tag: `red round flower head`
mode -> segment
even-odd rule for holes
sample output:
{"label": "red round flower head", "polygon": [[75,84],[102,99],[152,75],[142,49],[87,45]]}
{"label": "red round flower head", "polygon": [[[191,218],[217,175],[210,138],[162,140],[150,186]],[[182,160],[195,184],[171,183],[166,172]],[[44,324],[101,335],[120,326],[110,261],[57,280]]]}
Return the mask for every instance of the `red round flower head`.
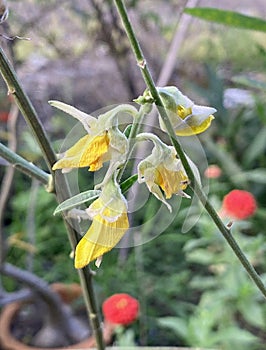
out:
{"label": "red round flower head", "polygon": [[206,178],[216,178],[220,177],[222,173],[221,169],[218,165],[212,164],[214,165],[210,165],[207,169],[206,167],[204,174]]}
{"label": "red round flower head", "polygon": [[230,217],[236,219],[245,219],[254,214],[257,208],[257,206],[256,201],[254,197],[250,192],[242,190],[233,190],[230,192],[224,197],[222,206],[222,210]]}
{"label": "red round flower head", "polygon": [[135,321],[138,316],[139,310],[139,302],[134,298],[129,295],[124,293],[115,294],[105,300],[102,306],[104,316],[106,320],[113,324],[127,325]]}

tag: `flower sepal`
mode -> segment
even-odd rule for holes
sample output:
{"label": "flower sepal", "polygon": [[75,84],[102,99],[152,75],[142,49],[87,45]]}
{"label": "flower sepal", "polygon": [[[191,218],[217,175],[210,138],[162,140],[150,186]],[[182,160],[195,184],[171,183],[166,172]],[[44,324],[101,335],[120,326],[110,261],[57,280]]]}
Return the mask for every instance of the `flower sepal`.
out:
{"label": "flower sepal", "polygon": [[137,98],[133,100],[135,102],[140,105],[149,104],[153,104],[154,102],[154,100],[149,90],[147,89],[146,89],[143,94],[144,95],[141,95]]}

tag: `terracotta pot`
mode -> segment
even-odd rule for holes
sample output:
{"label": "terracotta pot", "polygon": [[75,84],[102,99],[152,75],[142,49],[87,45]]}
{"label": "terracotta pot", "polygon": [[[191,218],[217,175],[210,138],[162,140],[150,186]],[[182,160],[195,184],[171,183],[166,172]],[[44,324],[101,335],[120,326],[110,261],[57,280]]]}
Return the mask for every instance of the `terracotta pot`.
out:
{"label": "terracotta pot", "polygon": [[[2,311],[0,317],[0,343],[3,350],[43,350],[44,348],[29,346],[21,342],[12,335],[11,328],[11,324],[13,320],[16,315],[20,310],[24,303],[22,302],[14,302],[5,306]],[[66,285],[59,283],[57,283],[51,286],[61,297],[64,302],[70,303],[82,294],[81,289],[78,284]],[[92,336],[76,344],[70,345],[66,347],[54,348],[45,348],[47,350],[61,350],[80,349],[78,350],[93,348],[96,346],[96,342],[94,336]],[[109,344],[112,338],[114,327],[115,326],[105,321],[103,328],[103,337],[106,344]]]}

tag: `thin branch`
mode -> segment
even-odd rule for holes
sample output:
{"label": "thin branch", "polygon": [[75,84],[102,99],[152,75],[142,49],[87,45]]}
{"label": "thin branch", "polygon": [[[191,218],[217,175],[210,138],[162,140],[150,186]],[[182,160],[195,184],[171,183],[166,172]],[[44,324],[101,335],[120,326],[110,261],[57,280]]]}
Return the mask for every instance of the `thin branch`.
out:
{"label": "thin branch", "polygon": [[[27,123],[31,130],[33,135],[38,143],[51,174],[55,175],[51,168],[56,161],[56,157],[42,125],[35,110],[28,97],[21,86],[13,69],[8,59],[0,47],[0,71],[8,87],[9,93],[13,94],[16,102]],[[92,282],[92,274],[88,266],[83,269],[79,269],[78,272],[83,292],[84,299],[89,317],[91,322],[97,345],[98,350],[104,350],[105,348],[102,332],[101,324]],[[70,192],[64,176],[58,172],[57,180],[58,188],[56,195],[58,202],[61,202],[70,197]],[[64,222],[67,230],[69,242],[70,242],[73,252],[80,238],[74,228],[74,224],[71,224],[63,217]]]}
{"label": "thin branch", "polygon": [[[187,30],[192,19],[192,17],[187,15],[183,13],[185,7],[194,7],[199,0],[185,0],[184,4],[182,4],[181,9],[177,12],[179,12],[179,18],[177,18],[176,29],[171,42],[166,58],[162,67],[159,74],[159,77],[156,84],[158,86],[166,86],[178,62],[177,57],[178,52],[184,39],[186,35]],[[132,169],[132,173],[135,173],[137,170],[137,164],[139,160],[144,158],[145,153],[146,149],[143,147],[137,147],[136,150],[135,158]],[[150,132],[155,125],[156,119],[156,109],[153,109],[149,116],[149,121],[144,127],[145,132]],[[119,260],[122,262],[126,260],[129,249],[128,248],[124,248],[119,250]],[[136,187],[134,195],[131,206],[134,208],[136,199],[137,200],[140,187]],[[129,236],[127,236],[123,239],[129,240]],[[124,245],[127,246],[127,244]]]}
{"label": "thin branch", "polygon": [[266,299],[266,288],[257,272],[248,260],[235,240],[230,231],[223,223],[209,201],[195,178],[192,170],[189,164],[185,154],[181,146],[176,137],[174,130],[159,94],[157,90],[139,43],[136,37],[135,33],[128,16],[127,11],[122,0],[114,0],[127,34],[138,65],[141,71],[144,80],[152,96],[167,130],[171,142],[174,147],[191,182],[190,186],[199,199],[214,222],[232,249],[251,278],[260,290]]}
{"label": "thin branch", "polygon": [[46,186],[50,186],[51,179],[51,175],[48,174],[33,164],[29,162],[22,157],[12,151],[7,147],[0,143],[0,156],[2,157],[9,162],[14,165],[14,168],[16,168],[27,175],[38,180],[43,184]]}

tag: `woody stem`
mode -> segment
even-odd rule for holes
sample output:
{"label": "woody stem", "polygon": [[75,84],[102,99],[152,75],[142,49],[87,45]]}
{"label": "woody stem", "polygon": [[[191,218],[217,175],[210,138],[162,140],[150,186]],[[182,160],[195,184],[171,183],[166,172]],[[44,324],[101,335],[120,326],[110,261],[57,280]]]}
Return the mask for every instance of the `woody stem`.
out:
{"label": "woody stem", "polygon": [[[18,80],[15,72],[11,64],[2,49],[0,47],[0,72],[8,88],[8,92],[14,96],[15,101],[26,121],[41,150],[47,165],[53,177],[54,177],[54,173],[52,170],[52,166],[57,160],[53,149],[49,141],[42,124],[30,100]],[[105,348],[97,305],[92,280],[92,274],[89,268],[88,267],[78,270],[79,277],[83,292],[84,299],[91,322],[96,340],[98,350],[104,350]],[[67,182],[63,176],[58,174],[57,181],[56,196],[58,201],[61,202],[70,197],[70,194]],[[72,225],[64,217],[63,219],[67,229],[68,237],[72,250],[74,250],[79,240],[79,236]],[[32,168],[28,170],[34,170]]]}

